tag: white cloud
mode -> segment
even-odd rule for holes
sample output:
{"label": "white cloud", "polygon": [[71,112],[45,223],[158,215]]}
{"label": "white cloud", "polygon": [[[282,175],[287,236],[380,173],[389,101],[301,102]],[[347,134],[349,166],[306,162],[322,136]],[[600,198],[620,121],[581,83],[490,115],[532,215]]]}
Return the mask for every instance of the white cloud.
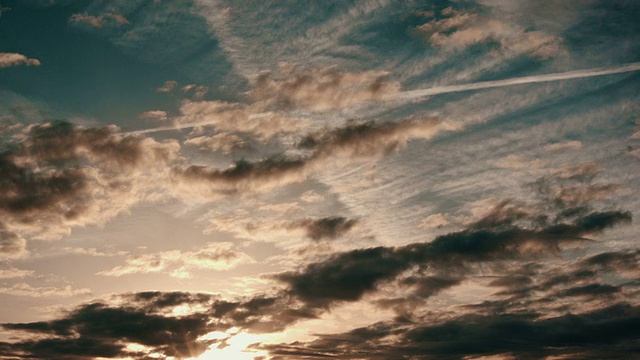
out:
{"label": "white cloud", "polygon": [[185,145],[189,145],[197,147],[200,151],[219,151],[225,154],[229,154],[233,152],[233,150],[245,147],[244,141],[239,137],[235,135],[227,133],[221,133],[211,136],[201,136],[189,139],[185,141]]}
{"label": "white cloud", "polygon": [[8,67],[21,65],[34,66],[40,66],[41,62],[37,59],[33,58],[28,58],[27,56],[17,53],[0,53],[0,68],[4,68]]}
{"label": "white cloud", "polygon": [[303,193],[300,197],[300,199],[305,202],[320,202],[326,199],[325,198],[325,197],[312,190],[310,190]]}
{"label": "white cloud", "polygon": [[545,150],[552,152],[561,151],[566,151],[568,150],[577,151],[582,149],[582,142],[574,140],[570,141],[567,141],[550,144],[545,146],[544,149]]}
{"label": "white cloud", "polygon": [[95,28],[101,28],[106,25],[114,25],[119,26],[124,25],[130,23],[125,17],[120,14],[111,12],[103,15],[95,16],[89,15],[85,13],[81,14],[73,14],[69,19],[70,22],[88,25]]}
{"label": "white cloud", "polygon": [[425,229],[430,229],[439,228],[448,225],[450,222],[446,214],[442,214],[438,213],[439,214],[434,214],[430,215],[426,218],[420,223],[420,228]]}
{"label": "white cloud", "polygon": [[32,297],[40,298],[41,297],[70,297],[91,295],[91,290],[87,288],[74,289],[69,285],[62,287],[34,287],[25,283],[21,283],[8,287],[0,287],[0,293],[17,296]]}
{"label": "white cloud", "polygon": [[95,248],[63,248],[62,250],[67,253],[76,255],[80,255],[96,257],[105,257],[120,256],[127,255],[127,252],[121,251],[101,251]]}
{"label": "white cloud", "polygon": [[157,88],[156,91],[162,93],[166,93],[170,92],[178,85],[177,81],[172,80],[168,80],[164,82],[164,83],[161,87]]}
{"label": "white cloud", "polygon": [[0,269],[0,279],[9,279],[22,278],[30,276],[33,276],[34,272],[33,270],[24,270],[12,267],[10,267],[6,269]]}
{"label": "white cloud", "polygon": [[105,276],[120,276],[139,273],[152,273],[165,271],[169,271],[172,277],[182,278],[191,277],[190,270],[196,269],[213,270],[222,271],[231,269],[240,265],[253,262],[252,258],[246,254],[238,250],[234,244],[226,242],[219,243],[210,243],[202,249],[194,251],[184,251],[176,250],[132,256],[126,260],[126,265],[118,266],[112,269],[98,273]]}
{"label": "white cloud", "polygon": [[150,110],[152,111],[147,111],[140,114],[139,117],[142,119],[146,120],[163,121],[167,121],[168,117],[168,115],[166,111],[156,110]]}

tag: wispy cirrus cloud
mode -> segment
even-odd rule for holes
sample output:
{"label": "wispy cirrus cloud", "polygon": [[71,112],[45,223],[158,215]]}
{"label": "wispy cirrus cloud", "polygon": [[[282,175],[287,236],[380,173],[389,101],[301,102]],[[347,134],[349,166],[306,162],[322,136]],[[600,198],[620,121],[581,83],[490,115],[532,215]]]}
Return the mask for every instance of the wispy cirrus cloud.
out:
{"label": "wispy cirrus cloud", "polygon": [[32,276],[35,272],[32,270],[27,270],[19,269],[14,267],[10,267],[5,269],[0,269],[0,279],[9,279],[22,278]]}
{"label": "wispy cirrus cloud", "polygon": [[100,272],[99,275],[112,276],[121,276],[130,274],[147,273],[170,271],[170,275],[174,277],[183,278],[192,277],[190,270],[217,270],[219,271],[228,270],[240,265],[255,262],[252,258],[239,250],[231,243],[211,243],[201,249],[193,251],[187,251],[175,250],[156,253],[150,253],[132,256],[126,259],[126,265],[118,266],[112,269]]}
{"label": "wispy cirrus cloud", "polygon": [[92,294],[91,290],[87,288],[75,289],[69,285],[62,287],[54,287],[50,286],[38,287],[34,287],[26,283],[20,283],[10,286],[0,287],[0,293],[17,296],[32,297],[64,297],[87,296]]}
{"label": "wispy cirrus cloud", "polygon": [[80,13],[74,14],[69,18],[69,22],[74,23],[87,25],[96,28],[101,28],[106,25],[111,25],[120,26],[130,23],[125,17],[120,14],[113,12],[105,14],[96,16],[84,13]]}
{"label": "wispy cirrus cloud", "polygon": [[353,161],[377,160],[400,149],[413,139],[428,139],[443,131],[459,129],[454,124],[434,118],[409,118],[395,123],[373,123],[353,124],[308,135],[300,141],[299,148],[310,151],[309,155],[294,156],[279,155],[255,162],[239,161],[226,170],[210,169],[204,166],[190,166],[184,169],[174,168],[174,175],[187,185],[204,186],[205,191],[215,194],[228,194],[242,191],[263,189],[304,180],[317,169],[321,169],[326,163],[334,159],[349,159]]}

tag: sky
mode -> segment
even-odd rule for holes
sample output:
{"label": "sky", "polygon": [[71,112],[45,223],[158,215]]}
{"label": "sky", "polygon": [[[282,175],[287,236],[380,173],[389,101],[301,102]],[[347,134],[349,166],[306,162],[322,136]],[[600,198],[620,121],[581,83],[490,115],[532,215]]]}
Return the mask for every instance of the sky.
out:
{"label": "sky", "polygon": [[332,359],[628,359],[640,351],[640,228],[637,223],[640,209],[640,2],[619,0],[529,1],[491,0],[376,1],[140,0],[0,0],[0,358],[5,359],[251,359],[255,360]]}

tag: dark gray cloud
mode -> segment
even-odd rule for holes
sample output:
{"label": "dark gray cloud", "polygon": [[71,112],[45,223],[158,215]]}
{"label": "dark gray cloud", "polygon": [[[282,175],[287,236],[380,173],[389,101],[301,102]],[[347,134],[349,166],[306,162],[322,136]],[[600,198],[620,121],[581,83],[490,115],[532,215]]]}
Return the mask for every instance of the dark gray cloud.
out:
{"label": "dark gray cloud", "polygon": [[599,284],[595,283],[586,285],[573,287],[563,291],[558,295],[566,297],[593,296],[597,296],[608,295],[620,292],[621,288],[620,287],[606,284]]}
{"label": "dark gray cloud", "polygon": [[349,231],[353,226],[357,224],[358,220],[354,219],[349,219],[337,216],[335,217],[328,217],[317,219],[304,219],[290,223],[289,226],[302,228],[305,230],[307,237],[316,241],[324,239],[334,239],[341,236]]}
{"label": "dark gray cloud", "polygon": [[579,238],[586,234],[596,233],[620,223],[630,221],[631,215],[627,212],[613,212],[593,213],[578,219],[573,223],[564,223],[542,228],[525,229],[515,226],[503,230],[477,229],[473,228],[440,236],[429,243],[416,243],[401,247],[382,247],[363,249],[337,254],[322,262],[311,264],[299,271],[279,274],[277,278],[289,286],[291,294],[298,297],[312,306],[327,307],[334,302],[359,300],[366,293],[374,291],[381,282],[395,279],[400,273],[415,267],[428,267],[444,269],[462,269],[469,264],[532,257],[540,254],[557,252],[562,244],[583,241]]}
{"label": "dark gray cloud", "polygon": [[194,293],[179,291],[170,292],[152,291],[147,291],[124,295],[122,297],[136,304],[147,311],[152,312],[156,312],[182,305],[207,304],[216,298],[213,295],[201,293]]}
{"label": "dark gray cloud", "polygon": [[640,268],[640,250],[623,250],[625,251],[606,252],[591,256],[584,259],[580,263],[581,266],[588,267],[592,267],[604,270],[618,272],[632,270]]}
{"label": "dark gray cloud", "polygon": [[248,191],[271,187],[304,179],[307,162],[302,159],[292,159],[282,156],[275,156],[256,162],[251,162],[243,160],[238,161],[231,167],[224,170],[212,169],[202,166],[190,166],[185,169],[174,169],[174,175],[187,184],[204,184],[212,193],[223,194],[234,194],[240,191]]}
{"label": "dark gray cloud", "polygon": [[167,356],[187,357],[200,355],[206,348],[208,344],[197,341],[197,338],[209,332],[208,318],[207,314],[195,314],[179,317],[174,317],[151,314],[142,310],[130,307],[114,307],[101,303],[92,303],[79,307],[64,318],[50,321],[19,324],[3,324],[4,329],[29,331],[35,334],[48,334],[56,337],[47,339],[20,342],[11,344],[10,349],[1,355],[6,356],[16,356],[25,351],[30,358],[63,358],[70,355],[88,359],[96,357],[124,357],[134,355],[124,348],[123,341],[135,343],[151,347],[156,351]]}
{"label": "dark gray cloud", "polygon": [[[0,343],[0,354],[3,358],[12,356],[42,359],[92,359],[97,357],[114,358],[126,357],[143,358],[152,353],[181,358],[198,356],[216,341],[198,339],[211,331],[223,331],[233,328],[241,328],[260,333],[281,331],[287,326],[302,319],[312,319],[320,315],[318,311],[304,306],[283,294],[273,296],[261,295],[234,301],[223,300],[214,295],[202,293],[149,291],[116,296],[111,303],[97,302],[82,305],[60,318],[54,320],[25,323],[6,323],[1,325],[5,330],[24,331],[32,333],[32,339],[10,343]],[[134,352],[126,347],[129,342],[149,347],[147,352]],[[171,310],[185,305],[193,309],[188,315],[174,315]]]}
{"label": "dark gray cloud", "polygon": [[[308,343],[273,345],[265,347],[277,358],[313,358],[322,357],[388,359],[390,355],[421,358],[460,358],[464,356],[511,353],[534,358],[541,355],[583,353],[588,340],[600,345],[599,354],[613,354],[613,345],[627,349],[633,337],[619,332],[605,340],[594,340],[597,326],[631,326],[624,322],[638,319],[636,305],[620,305],[615,308],[597,310],[601,300],[619,301],[629,286],[610,284],[600,281],[599,272],[623,269],[628,272],[637,265],[638,251],[606,253],[574,261],[568,268],[549,268],[534,262],[526,262],[519,270],[510,272],[499,265],[531,261],[550,254],[557,255],[565,244],[578,244],[588,242],[585,237],[630,221],[631,213],[624,211],[592,211],[587,203],[582,210],[566,216],[547,215],[540,209],[504,200],[462,230],[438,236],[430,242],[420,242],[398,247],[379,247],[342,252],[295,270],[273,276],[285,287],[272,293],[231,300],[212,295],[183,292],[145,292],[123,295],[112,304],[98,303],[83,305],[61,318],[49,321],[3,325],[5,329],[27,331],[34,334],[34,338],[3,345],[0,349],[5,357],[25,353],[35,358],[63,357],[65,349],[78,358],[128,356],[141,358],[145,354],[133,354],[121,344],[138,343],[166,356],[196,356],[214,342],[197,340],[211,331],[224,331],[234,327],[256,332],[273,332],[280,331],[301,320],[317,318],[340,303],[357,301],[377,291],[384,283],[391,282],[408,292],[409,297],[375,300],[378,306],[396,309],[397,317],[393,322],[379,323],[344,334],[320,336],[318,340]],[[447,321],[439,315],[427,320],[418,310],[423,309],[426,300],[475,276],[481,268],[494,268],[501,275],[487,285],[503,289],[493,295],[498,299],[460,308],[460,312]],[[240,163],[234,168],[224,171],[192,170],[212,181],[228,183],[270,177],[304,165],[304,161],[292,161],[282,158],[258,163]],[[329,238],[348,231],[356,221],[337,217],[309,220],[298,223],[312,239]],[[560,315],[576,309],[570,305],[578,298],[585,308],[579,315]],[[174,307],[186,305],[194,311],[188,315],[170,315]],[[581,329],[564,329],[577,317]],[[506,340],[495,346],[486,345],[488,341],[498,341],[502,335]],[[553,336],[545,334],[555,326],[562,327]],[[551,207],[559,212],[567,210],[555,204]],[[66,150],[53,159],[68,157]],[[551,351],[549,347],[563,347],[563,351]]]}
{"label": "dark gray cloud", "polygon": [[441,131],[458,129],[455,125],[434,117],[420,118],[410,117],[398,122],[380,123],[371,121],[367,122],[356,122],[348,123],[343,127],[322,131],[304,136],[298,145],[301,149],[314,149],[314,158],[323,158],[339,156],[346,157],[371,158],[377,158],[387,155],[402,148],[410,139],[426,139],[434,136]]}
{"label": "dark gray cloud", "polygon": [[541,177],[530,185],[536,191],[538,196],[548,207],[552,207],[563,210],[558,213],[559,217],[572,215],[582,211],[595,201],[607,199],[619,192],[622,187],[617,184],[596,181],[603,168],[597,163],[589,162],[576,165],[568,166],[555,170],[551,174]]}
{"label": "dark gray cloud", "polygon": [[455,126],[435,118],[418,119],[408,118],[401,121],[392,123],[382,123],[370,122],[359,124],[349,124],[343,127],[305,136],[298,145],[311,151],[308,155],[292,157],[280,154],[253,162],[242,160],[227,169],[219,169],[202,166],[190,166],[186,168],[175,168],[173,172],[175,177],[187,185],[201,185],[211,192],[224,194],[263,189],[306,179],[308,175],[322,168],[328,159],[363,160],[376,160],[400,149],[411,139],[424,139],[429,138],[444,130],[454,130]]}
{"label": "dark gray cloud", "polygon": [[139,355],[125,350],[123,345],[90,338],[80,337],[75,338],[56,338],[28,341],[15,344],[0,343],[0,353],[6,359],[24,359],[22,358],[73,360],[89,360],[97,357],[106,358],[114,358],[122,356]]}
{"label": "dark gray cloud", "polygon": [[26,245],[26,240],[16,233],[12,231],[7,229],[4,223],[0,222],[0,257],[9,258],[18,258],[22,257],[27,254]]}
{"label": "dark gray cloud", "polygon": [[[415,274],[400,279],[397,284],[409,289],[415,298],[415,304],[461,282],[472,272],[471,265],[521,259],[547,252],[555,252],[563,243],[581,241],[580,236],[602,230],[628,220],[630,214],[610,211],[590,214],[563,225],[562,231],[557,231],[558,225],[527,229],[498,222],[496,230],[475,224],[465,230],[440,236],[429,243],[416,243],[401,247],[381,247],[343,252],[294,272],[281,273],[276,277],[287,286],[284,290],[271,295],[261,295],[229,301],[213,295],[183,292],[145,292],[123,295],[111,305],[102,302],[83,305],[59,319],[39,322],[2,324],[6,330],[19,330],[34,333],[33,339],[1,344],[0,351],[5,357],[26,356],[37,358],[90,359],[94,357],[126,357],[143,358],[145,354],[130,352],[123,343],[137,343],[166,356],[197,356],[217,340],[198,340],[202,335],[235,327],[255,332],[278,332],[300,320],[316,318],[336,303],[360,300],[364,294],[375,291],[382,282],[396,279],[408,269],[420,269]],[[577,315],[541,319],[534,310],[545,303],[539,299],[527,299],[535,292],[547,291],[554,298],[583,298],[590,307],[593,301],[622,292],[622,287],[594,282],[595,276],[571,268],[567,274],[557,274],[539,285],[540,267],[530,262],[514,275],[493,281],[491,285],[511,289],[507,299],[486,303],[475,309],[477,315],[468,315],[469,309],[463,310],[457,318],[443,322],[418,317],[405,307],[394,322],[377,324],[340,335],[323,335],[315,342],[265,346],[277,358],[314,358],[332,355],[341,358],[389,358],[390,354],[422,358],[459,358],[465,355],[512,353],[533,357],[543,354],[583,353],[588,342],[599,344],[599,354],[614,354],[612,346],[628,347],[635,331],[608,333],[600,339],[598,325],[606,328],[631,327],[640,319],[636,306],[624,305]],[[626,257],[623,252],[577,260],[576,267],[598,264],[615,264]],[[386,307],[398,307],[412,299],[390,299],[377,304]],[[194,311],[187,315],[168,315],[174,307],[188,305]],[[578,318],[578,328],[567,328]],[[431,275],[432,270],[450,275]],[[489,341],[499,341],[495,346],[487,345]],[[564,347],[562,351],[548,349],[552,347]],[[491,218],[501,211],[491,211]],[[476,223],[489,224],[487,219]]]}
{"label": "dark gray cloud", "polygon": [[435,323],[427,318],[416,319],[411,322],[384,322],[336,335],[321,335],[319,339],[311,342],[273,345],[264,345],[276,359],[312,359],[329,357],[343,359],[460,359],[473,356],[508,355],[521,359],[538,359],[553,355],[584,359],[627,359],[639,345],[637,339],[640,334],[640,308],[626,303],[620,303],[597,310],[548,318],[540,318],[538,314],[518,314],[506,313],[490,315],[465,315]]}
{"label": "dark gray cloud", "polygon": [[414,294],[422,298],[427,298],[437,294],[443,290],[451,287],[460,284],[462,280],[461,278],[452,277],[430,276],[421,277],[411,276],[410,277],[403,279],[400,284],[414,287]]}
{"label": "dark gray cloud", "polygon": [[[82,128],[65,121],[54,121],[42,124],[31,125],[8,141],[4,142],[0,154],[0,171],[3,175],[0,181],[0,211],[6,231],[48,238],[66,232],[71,224],[99,223],[106,217],[114,216],[120,208],[125,208],[129,198],[139,196],[142,189],[136,187],[134,175],[137,171],[167,163],[176,156],[177,148],[172,142],[161,143],[149,138],[119,135],[116,127]],[[31,226],[37,222],[39,226]]]}

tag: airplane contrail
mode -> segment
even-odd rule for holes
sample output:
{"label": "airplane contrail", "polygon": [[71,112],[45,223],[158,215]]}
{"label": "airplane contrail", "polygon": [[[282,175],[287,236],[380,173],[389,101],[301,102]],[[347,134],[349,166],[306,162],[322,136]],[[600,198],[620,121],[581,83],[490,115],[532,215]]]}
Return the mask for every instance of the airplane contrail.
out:
{"label": "airplane contrail", "polygon": [[567,72],[512,78],[508,79],[487,81],[465,84],[435,87],[431,88],[407,91],[392,95],[388,100],[415,99],[427,96],[441,94],[467,91],[492,88],[535,83],[585,78],[638,71],[640,70],[640,62],[612,67],[587,69]]}
{"label": "airplane contrail", "polygon": [[[422,98],[427,96],[492,88],[511,86],[525,84],[548,82],[566,80],[585,78],[640,71],[640,62],[611,67],[593,68],[567,72],[536,75],[499,80],[485,81],[465,84],[434,87],[426,89],[410,90],[389,95],[382,100],[395,101],[402,100],[409,101]],[[124,134],[143,134],[191,128],[210,124],[210,122],[200,122],[196,123],[189,123],[127,132]]]}

